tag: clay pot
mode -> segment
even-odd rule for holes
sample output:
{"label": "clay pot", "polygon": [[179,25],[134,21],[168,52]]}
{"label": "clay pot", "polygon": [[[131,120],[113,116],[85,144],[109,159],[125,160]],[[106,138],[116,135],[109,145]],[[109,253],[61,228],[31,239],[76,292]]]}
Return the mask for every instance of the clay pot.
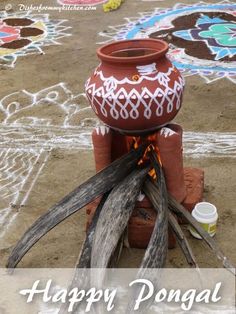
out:
{"label": "clay pot", "polygon": [[167,58],[168,44],[162,40],[150,39],[135,39],[115,42],[104,46],[98,49],[97,54],[101,62],[90,78],[87,80],[85,88],[87,96],[96,115],[107,125],[114,129],[127,134],[136,135],[153,131],[160,127],[170,122],[176,115],[181,107],[184,82],[179,72]]}

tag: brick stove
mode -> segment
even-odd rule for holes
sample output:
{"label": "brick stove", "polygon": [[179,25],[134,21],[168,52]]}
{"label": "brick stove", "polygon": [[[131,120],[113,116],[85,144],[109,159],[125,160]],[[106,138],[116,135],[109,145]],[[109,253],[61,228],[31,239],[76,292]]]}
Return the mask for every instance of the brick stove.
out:
{"label": "brick stove", "polygon": [[[182,139],[183,131],[180,125],[172,123],[151,134],[159,150],[161,162],[165,176],[167,188],[168,192],[190,212],[198,202],[202,201],[204,186],[204,174],[203,170],[196,168],[183,168],[183,150]],[[93,148],[96,170],[98,172],[106,167],[116,159],[128,152],[135,137],[123,135],[105,126],[95,128],[92,134]],[[134,248],[146,248],[148,244],[157,218],[157,214],[151,203],[143,193],[140,193],[134,210],[128,224],[128,235],[129,245]],[[87,207],[88,222],[87,228],[89,225],[99,201],[98,199]],[[176,244],[175,237],[169,227],[169,248],[174,248]],[[186,221],[180,221],[181,224]]]}

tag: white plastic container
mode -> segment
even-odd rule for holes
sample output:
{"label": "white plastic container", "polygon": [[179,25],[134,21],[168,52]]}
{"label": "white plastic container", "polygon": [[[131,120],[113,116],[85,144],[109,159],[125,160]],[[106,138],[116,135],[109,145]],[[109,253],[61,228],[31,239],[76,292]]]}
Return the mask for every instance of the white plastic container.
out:
{"label": "white plastic container", "polygon": [[[217,209],[216,208],[213,204],[206,202],[199,202],[201,203],[197,203],[192,212],[192,216],[200,223],[204,230],[206,230],[209,234],[209,235],[213,237],[216,233],[216,228],[218,217]],[[190,226],[190,231],[193,236],[198,239],[202,239],[202,237],[191,227]]]}

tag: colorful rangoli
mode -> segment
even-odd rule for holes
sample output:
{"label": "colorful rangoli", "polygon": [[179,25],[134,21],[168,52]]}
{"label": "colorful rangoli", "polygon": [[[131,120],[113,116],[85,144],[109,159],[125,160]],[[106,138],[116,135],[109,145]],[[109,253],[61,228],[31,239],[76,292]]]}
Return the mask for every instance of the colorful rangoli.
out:
{"label": "colorful rangoli", "polygon": [[13,67],[18,57],[34,53],[43,53],[42,47],[54,44],[59,44],[58,39],[65,36],[70,36],[66,31],[70,27],[65,27],[63,24],[66,20],[50,20],[48,15],[38,14],[33,15],[29,12],[19,13],[14,13],[10,14],[4,11],[5,12],[0,12],[0,64]]}
{"label": "colorful rangoli", "polygon": [[127,18],[127,24],[111,27],[109,31],[100,35],[108,37],[108,40],[116,40],[151,37],[165,39],[170,45],[170,49],[168,55],[172,61],[183,73],[186,76],[197,74],[204,78],[208,83],[224,77],[236,83],[236,3],[228,1],[225,1],[213,4],[202,2],[192,5],[188,5],[180,3],[171,8],[157,8],[152,12],[142,12],[138,18]]}

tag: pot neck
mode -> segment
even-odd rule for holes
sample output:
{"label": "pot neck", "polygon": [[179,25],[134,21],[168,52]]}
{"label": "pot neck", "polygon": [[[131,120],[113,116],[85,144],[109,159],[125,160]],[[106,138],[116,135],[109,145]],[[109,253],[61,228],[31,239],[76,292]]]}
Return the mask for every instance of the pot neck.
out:
{"label": "pot neck", "polygon": [[97,54],[100,60],[107,63],[119,66],[130,65],[136,65],[138,64],[143,65],[150,64],[157,61],[165,56],[168,50],[168,44],[162,40],[150,39],[135,39],[133,40],[129,40],[114,42],[110,44],[101,47],[97,50]]}
{"label": "pot neck", "polygon": [[123,61],[118,62],[108,61],[100,59],[101,64],[103,67],[107,67],[116,69],[120,68],[121,69],[126,69],[136,67],[149,66],[153,66],[159,63],[165,62],[163,61],[166,60],[166,56],[165,55],[160,57],[146,60],[147,61],[138,61],[127,63],[129,62],[121,62]]}

